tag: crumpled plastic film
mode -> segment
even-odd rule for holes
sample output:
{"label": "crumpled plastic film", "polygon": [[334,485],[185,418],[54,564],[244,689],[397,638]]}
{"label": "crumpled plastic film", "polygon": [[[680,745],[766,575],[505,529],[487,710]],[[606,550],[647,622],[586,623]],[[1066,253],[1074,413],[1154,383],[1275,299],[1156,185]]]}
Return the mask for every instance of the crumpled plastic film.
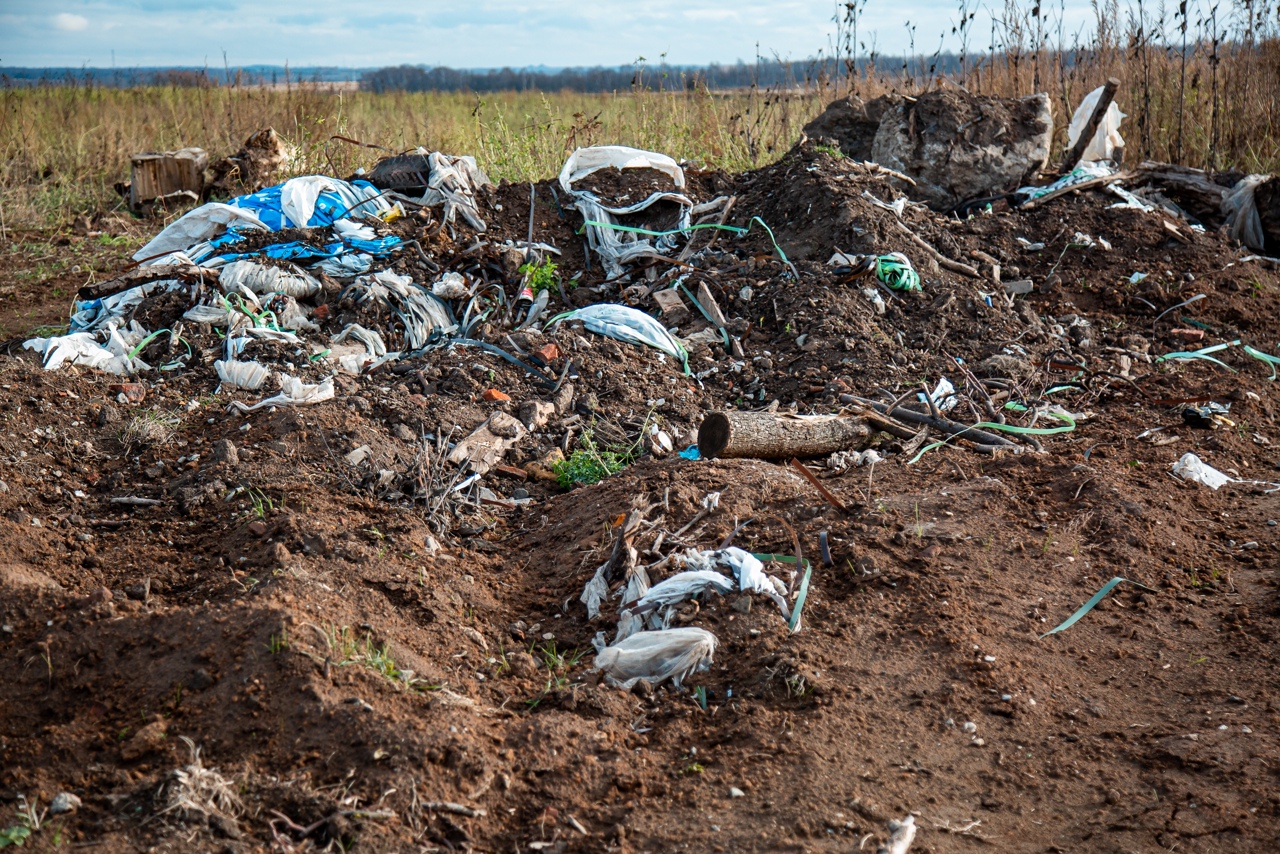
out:
{"label": "crumpled plastic film", "polygon": [[627,689],[642,680],[655,685],[671,678],[677,689],[681,687],[682,680],[697,671],[709,669],[718,642],[715,636],[703,628],[686,627],[657,631],[641,631],[610,646],[605,645],[603,631],[592,641],[597,650],[595,665],[611,684]]}
{"label": "crumpled plastic film", "polygon": [[683,345],[675,338],[655,319],[641,311],[627,306],[612,304],[598,304],[558,315],[548,322],[548,327],[564,320],[581,320],[589,331],[627,342],[653,347],[676,358],[687,374],[688,354]]}
{"label": "crumpled plastic film", "polygon": [[[676,232],[689,227],[693,203],[683,192],[685,181],[683,170],[673,159],[665,155],[623,146],[596,146],[575,150],[566,161],[558,178],[561,187],[573,199],[572,203],[588,222],[616,224],[616,217],[643,211],[660,200],[676,201],[680,208]],[[596,171],[611,167],[623,170],[633,168],[648,168],[663,172],[671,176],[677,192],[656,192],[634,204],[622,207],[608,207],[589,191],[573,189],[574,183]],[[667,255],[675,248],[677,235],[671,234],[651,238],[587,224],[585,228],[589,247],[596,252],[610,276],[622,275],[624,264],[638,257],[654,253]]]}

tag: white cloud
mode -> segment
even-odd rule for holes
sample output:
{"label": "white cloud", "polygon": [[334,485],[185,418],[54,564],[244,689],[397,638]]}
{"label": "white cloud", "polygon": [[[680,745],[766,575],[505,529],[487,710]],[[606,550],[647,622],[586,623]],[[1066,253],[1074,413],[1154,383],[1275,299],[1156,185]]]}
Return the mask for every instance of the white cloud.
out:
{"label": "white cloud", "polygon": [[89,23],[88,19],[83,16],[69,13],[60,13],[54,16],[54,24],[57,29],[65,31],[74,32],[83,31],[87,29]]}

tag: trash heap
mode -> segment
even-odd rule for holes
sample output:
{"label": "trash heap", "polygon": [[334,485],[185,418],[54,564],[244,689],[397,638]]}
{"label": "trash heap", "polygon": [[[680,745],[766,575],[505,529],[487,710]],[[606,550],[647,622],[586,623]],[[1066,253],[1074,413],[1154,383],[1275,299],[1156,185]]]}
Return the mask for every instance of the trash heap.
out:
{"label": "trash heap", "polygon": [[[412,463],[377,462],[366,445],[345,458],[364,471],[357,487],[389,500],[425,501],[438,534],[463,507],[514,510],[539,499],[533,483],[505,491],[495,478],[540,476],[563,487],[593,482],[644,456],[741,457],[787,462],[838,508],[817,477],[962,448],[979,455],[1038,453],[1095,416],[1088,403],[1113,382],[1136,384],[1138,364],[1203,360],[1231,349],[1272,369],[1280,362],[1263,342],[1239,337],[1211,346],[1156,354],[1144,335],[1097,327],[1081,313],[1041,316],[1025,297],[1053,295],[1066,276],[1080,276],[1124,241],[1210,239],[1207,226],[1150,187],[1157,169],[1120,170],[1119,112],[1099,90],[1082,105],[1070,128],[1081,157],[1053,179],[1017,188],[1047,166],[1045,112],[1036,98],[1004,105],[1001,117],[1025,131],[1007,144],[1003,191],[975,200],[976,187],[924,176],[910,158],[889,156],[899,126],[913,122],[912,110],[962,117],[987,108],[952,93],[919,103],[837,104],[811,126],[819,141],[803,141],[777,163],[735,178],[685,168],[667,155],[614,145],[575,150],[553,182],[495,187],[472,158],[419,150],[389,157],[350,179],[311,174],[195,208],[160,231],[118,277],[82,289],[66,334],[24,342],[49,371],[76,365],[120,377],[187,375],[204,380],[236,415],[343,400],[364,381],[422,390],[420,406],[451,412],[450,396],[493,405],[468,428],[408,430],[420,451]],[[679,681],[710,662],[718,641],[705,630],[670,626],[677,606],[735,590],[768,597],[792,632],[799,630],[810,570],[798,554],[786,581],[764,570],[777,556],[685,544],[642,566],[623,529],[613,556],[586,581],[581,600],[592,620],[617,598],[618,632],[597,637],[598,667],[616,683]],[[1092,229],[1042,241],[1042,212],[1067,193],[1093,188],[1119,196]],[[1165,316],[1198,301],[1138,288],[1149,274],[1137,269],[1114,298],[1125,311],[1149,305],[1155,336]],[[1261,193],[1267,181],[1246,179],[1220,193],[1229,231],[1265,235],[1245,192]],[[1178,474],[1211,485],[1226,476],[1183,458]],[[841,156],[824,139],[878,153],[882,162]],[[1048,252],[1060,253],[1038,280],[1023,274]],[[986,137],[965,143],[989,152]],[[1227,409],[1205,416],[1211,429]]]}

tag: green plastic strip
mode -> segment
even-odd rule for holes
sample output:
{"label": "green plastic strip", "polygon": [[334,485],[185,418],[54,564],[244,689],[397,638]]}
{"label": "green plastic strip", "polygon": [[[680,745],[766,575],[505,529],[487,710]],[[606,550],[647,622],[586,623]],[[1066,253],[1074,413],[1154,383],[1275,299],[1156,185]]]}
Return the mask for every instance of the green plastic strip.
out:
{"label": "green plastic strip", "polygon": [[1177,360],[1182,361],[1187,360],[1200,359],[1212,362],[1233,373],[1239,372],[1219,360],[1212,357],[1208,354],[1216,353],[1241,344],[1240,338],[1235,340],[1207,347],[1194,351],[1181,351],[1169,353],[1155,358],[1155,364],[1168,360]]}
{"label": "green plastic strip", "polygon": [[1073,431],[1076,427],[1075,421],[1068,416],[1060,413],[1045,412],[1047,416],[1064,422],[1064,426],[1051,428],[1034,428],[990,422],[979,422],[971,426],[976,429],[994,430],[1022,435],[1046,436],[1064,433]]}
{"label": "green plastic strip", "polygon": [[718,323],[694,295],[689,291],[682,279],[677,281],[677,287],[686,294],[706,320],[716,327],[723,337],[724,345],[727,352],[731,346],[729,336],[726,329]]}
{"label": "green plastic strip", "polygon": [[1280,364],[1280,357],[1274,356],[1260,351],[1248,345],[1243,345],[1243,349],[1248,355],[1265,363],[1270,367],[1271,373],[1269,380],[1274,381],[1277,377],[1276,367]]}
{"label": "green plastic strip", "polygon": [[1069,628],[1089,612],[1109,593],[1121,582],[1127,582],[1149,592],[1155,593],[1155,590],[1129,579],[1117,576],[1113,578],[1096,593],[1079,609],[1060,625],[1038,637],[1041,639]]}
{"label": "green plastic strip", "polygon": [[[806,557],[803,561],[804,571],[797,596],[788,625],[791,632],[798,631],[802,612],[807,596],[812,570],[812,563]],[[795,564],[797,559],[792,555],[782,555],[766,553],[753,553],[754,557],[763,562],[774,561]]]}

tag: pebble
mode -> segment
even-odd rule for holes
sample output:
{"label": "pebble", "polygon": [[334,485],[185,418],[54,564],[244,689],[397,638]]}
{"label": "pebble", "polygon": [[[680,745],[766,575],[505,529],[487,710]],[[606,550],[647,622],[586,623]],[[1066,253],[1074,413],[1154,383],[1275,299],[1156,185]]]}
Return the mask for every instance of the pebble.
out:
{"label": "pebble", "polygon": [[1005,702],[1009,702],[1012,700],[1012,696],[1009,694],[1001,694],[1000,699]]}
{"label": "pebble", "polygon": [[729,790],[729,797],[734,799],[739,798],[745,797],[745,792],[737,787],[731,787]]}
{"label": "pebble", "polygon": [[52,815],[56,815],[74,812],[82,806],[82,802],[80,798],[74,794],[67,792],[62,792],[55,796],[50,805],[49,810]]}
{"label": "pebble", "polygon": [[955,727],[955,722],[953,718],[948,718],[944,721],[944,725],[949,728]]}
{"label": "pebble", "polygon": [[971,721],[966,721],[962,726],[962,730],[966,733],[972,734],[977,732],[977,724]]}
{"label": "pebble", "polygon": [[1268,520],[1267,525],[1273,527],[1277,526],[1279,523],[1275,520]]}
{"label": "pebble", "polygon": [[979,737],[973,739],[972,744],[977,747],[981,747],[985,745],[985,740]]}

